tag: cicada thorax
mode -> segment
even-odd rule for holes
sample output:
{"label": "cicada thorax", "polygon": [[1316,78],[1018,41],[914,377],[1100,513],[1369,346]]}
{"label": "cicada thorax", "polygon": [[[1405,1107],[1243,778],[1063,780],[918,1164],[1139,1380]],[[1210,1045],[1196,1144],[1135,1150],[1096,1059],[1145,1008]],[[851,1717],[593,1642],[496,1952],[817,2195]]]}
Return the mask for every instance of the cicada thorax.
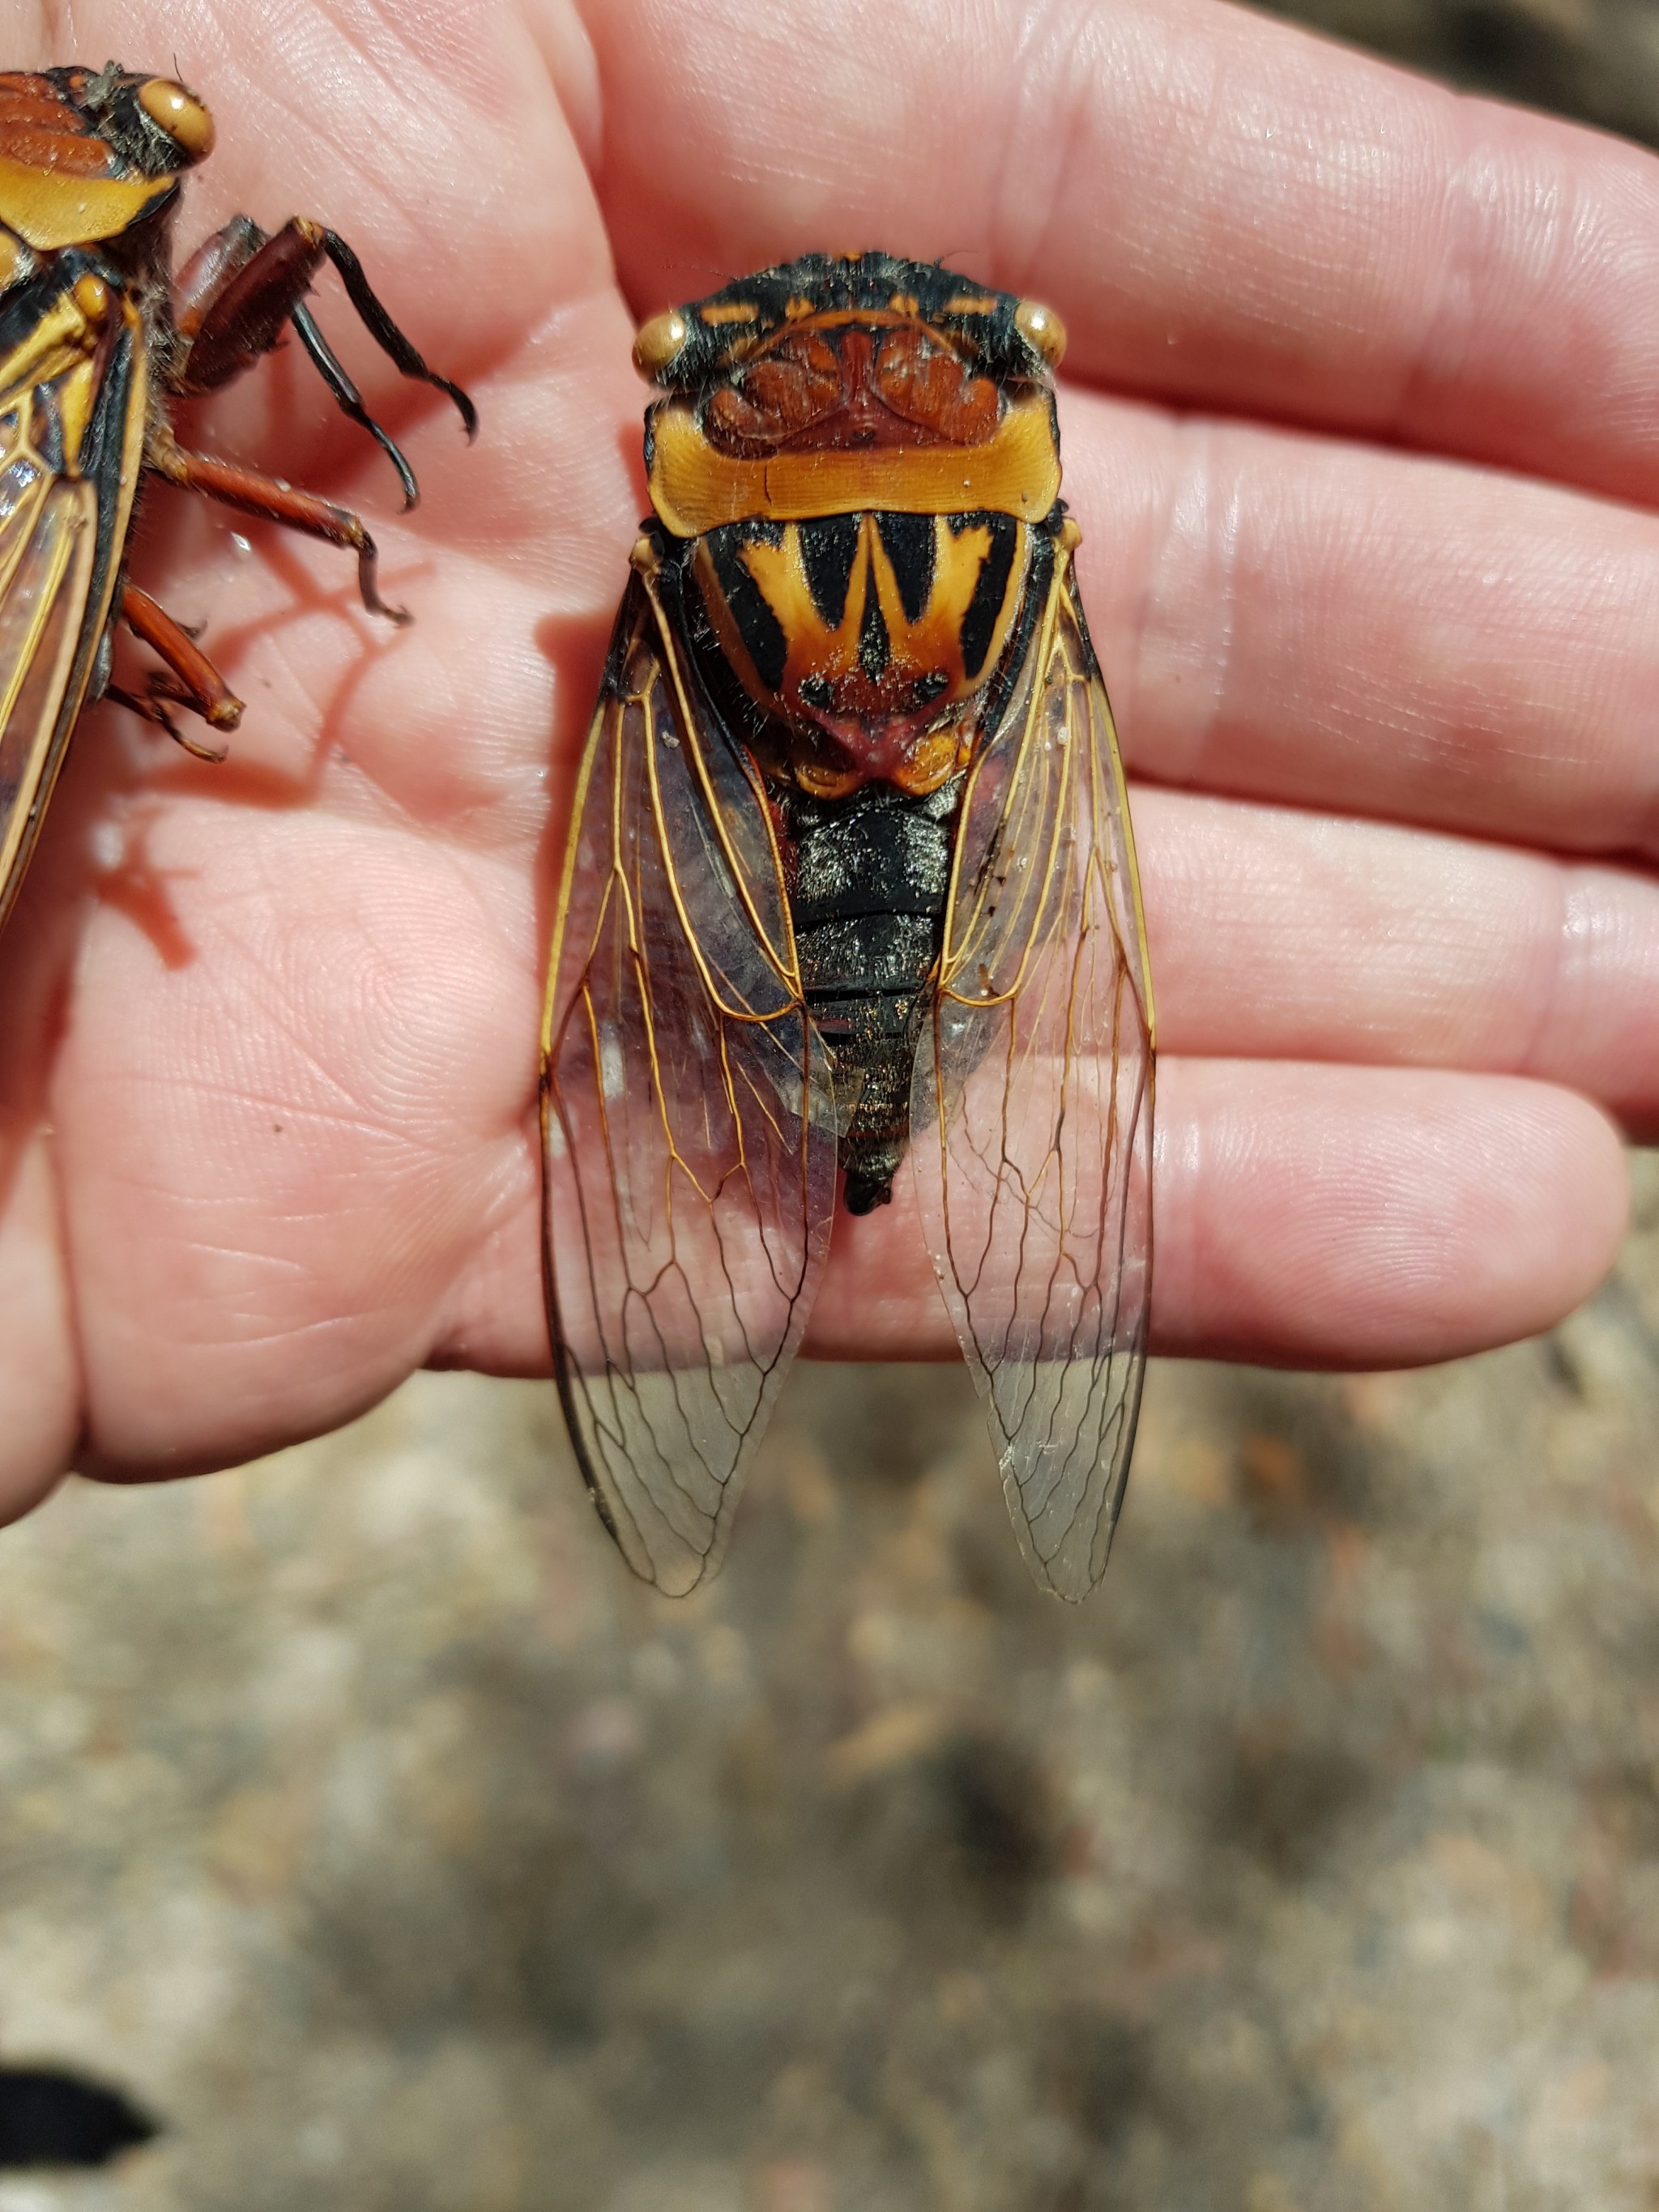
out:
{"label": "cicada thorax", "polygon": [[1059,348],[1048,325],[1027,333],[1006,295],[968,293],[947,273],[860,257],[795,265],[799,289],[781,301],[722,295],[664,320],[680,337],[667,367],[650,362],[654,325],[641,336],[646,365],[680,388],[651,410],[647,456],[653,506],[668,532],[711,692],[737,690],[746,710],[728,717],[766,779],[779,834],[805,996],[835,1059],[844,1120],[845,1203],[857,1213],[885,1201],[907,1143],[916,1043],[932,1002],[965,776],[1030,643],[1031,612],[1051,574],[1060,472],[1048,368]]}
{"label": "cicada thorax", "polygon": [[1033,561],[1035,530],[1008,514],[983,510],[939,516],[880,509],[787,522],[760,519],[723,526],[698,539],[693,565],[696,586],[728,662],[772,724],[781,766],[803,789],[826,799],[845,796],[868,781],[884,781],[915,796],[933,791],[969,758],[979,721],[981,694],[1013,631]]}

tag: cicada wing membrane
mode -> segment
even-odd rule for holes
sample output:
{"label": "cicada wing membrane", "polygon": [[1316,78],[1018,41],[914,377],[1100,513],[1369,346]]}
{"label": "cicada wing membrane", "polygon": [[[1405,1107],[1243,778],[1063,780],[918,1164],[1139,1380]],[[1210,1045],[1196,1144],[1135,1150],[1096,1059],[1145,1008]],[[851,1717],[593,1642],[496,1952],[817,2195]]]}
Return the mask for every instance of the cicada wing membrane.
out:
{"label": "cicada wing membrane", "polygon": [[688,1591],[719,1565],[743,1478],[807,1319],[827,1249],[835,1192],[836,1140],[827,1058],[802,1002],[777,854],[759,791],[722,732],[702,712],[647,570],[626,593],[580,778],[553,959],[544,1046],[544,1251],[556,1360],[571,1434],[599,1507],[635,1571],[673,1595]]}
{"label": "cicada wing membrane", "polygon": [[1135,866],[1115,732],[1063,542],[1028,657],[1000,724],[975,764],[963,805],[933,1022],[918,1055],[913,1097],[913,1161],[929,1247],[959,1339],[988,1408],[1014,1527],[1038,1584],[1070,1601],[1081,1600],[1103,1576],[1133,1448],[1145,1360],[1152,1261],[1152,1008]]}
{"label": "cicada wing membrane", "polygon": [[[23,287],[7,304],[3,324],[14,336],[9,353],[0,356],[0,922],[15,897],[94,667],[98,642],[106,623],[141,466],[147,387],[136,311],[105,299],[111,311],[101,326],[60,280]],[[64,452],[49,452],[36,427],[44,422]]]}

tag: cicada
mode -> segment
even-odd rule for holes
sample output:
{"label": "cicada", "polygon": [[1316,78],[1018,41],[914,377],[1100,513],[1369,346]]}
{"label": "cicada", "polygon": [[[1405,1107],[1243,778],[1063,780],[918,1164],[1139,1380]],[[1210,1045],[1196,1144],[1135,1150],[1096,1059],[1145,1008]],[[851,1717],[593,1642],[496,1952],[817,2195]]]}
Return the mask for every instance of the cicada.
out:
{"label": "cicada", "polygon": [[873,253],[805,256],[646,323],[634,359],[659,392],[645,418],[648,495],[583,762],[559,901],[542,1046],[546,1279],[557,1377],[574,1448],[599,1510],[635,1571],[673,1594],[694,1588],[720,1560],[742,1479],[807,1322],[829,1249],[836,1198],[855,1216],[887,1202],[907,1152],[937,1278],[987,1408],[1017,1534],[1039,1584],[1076,1601],[1102,1576],[1129,1467],[1143,1374],[1151,1277],[1154,1007],[1117,738],[1074,580],[1079,530],[1063,504],[1053,374],[1065,340],[1057,315],[933,265]]}
{"label": "cicada", "polygon": [[[240,216],[205,242],[173,279],[170,247],[182,173],[211,151],[215,130],[208,108],[182,84],[110,65],[0,75],[0,922],[14,902],[81,708],[101,696],[118,700],[204,758],[222,758],[242,707],[190,634],[123,574],[126,543],[142,483],[149,476],[356,551],[362,598],[373,611],[404,621],[378,594],[374,543],[356,514],[273,478],[183,447],[169,428],[167,399],[218,390],[293,331],[345,413],[378,440],[398,470],[407,507],[418,496],[414,476],[391,437],[374,422],[303,301],[325,258],[333,263],[365,327],[404,374],[437,386],[459,407],[470,437],[477,419],[467,395],[430,369],[391,319],[345,241],[317,222],[296,217],[271,236]],[[120,622],[143,641],[161,661],[137,691],[112,681],[112,629]],[[181,731],[170,711],[177,706],[201,718],[206,736]]]}

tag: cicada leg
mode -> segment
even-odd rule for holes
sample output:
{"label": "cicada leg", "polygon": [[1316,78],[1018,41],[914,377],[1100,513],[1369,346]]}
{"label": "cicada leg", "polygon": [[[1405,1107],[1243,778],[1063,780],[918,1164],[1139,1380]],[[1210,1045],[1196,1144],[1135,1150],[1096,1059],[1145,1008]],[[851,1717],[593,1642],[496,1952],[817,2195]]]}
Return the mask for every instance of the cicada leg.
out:
{"label": "cicada leg", "polygon": [[308,536],[354,550],[357,556],[360,592],[366,608],[400,625],[410,620],[407,611],[390,606],[380,598],[377,583],[378,551],[361,519],[352,511],[295,489],[274,477],[180,447],[163,425],[152,428],[145,456],[146,466],[178,488],[199,493],[253,518],[275,522]]}
{"label": "cicada leg", "polygon": [[368,411],[359,392],[302,301],[324,258],[332,261],[365,327],[404,375],[445,392],[459,410],[469,438],[476,434],[477,414],[465,392],[430,369],[375,295],[354,252],[337,234],[309,219],[295,217],[270,236],[246,216],[237,216],[203,245],[180,273],[174,288],[174,324],[185,348],[172,374],[174,390],[187,396],[218,390],[274,346],[289,326],[294,330],[342,410],[376,440],[397,469],[407,509],[417,504],[419,494],[413,471],[394,441]]}
{"label": "cicada leg", "polygon": [[[375,296],[354,253],[337,234],[307,219],[293,218],[274,236],[239,216],[204,242],[182,270],[173,285],[173,325],[179,342],[167,382],[179,396],[203,395],[224,386],[278,343],[285,329],[294,329],[344,413],[374,435],[398,471],[407,510],[419,500],[414,473],[394,441],[374,420],[302,301],[323,260],[332,260],[367,330],[404,375],[429,383],[453,398],[471,438],[477,430],[476,411],[465,392],[430,370]],[[180,489],[198,492],[241,513],[356,551],[362,600],[371,611],[403,624],[409,615],[383,601],[377,583],[378,549],[356,514],[274,477],[180,447],[164,420],[153,422],[144,448],[144,467]],[[105,693],[170,732],[186,750],[205,759],[223,759],[225,749],[185,736],[167,711],[169,705],[185,706],[220,732],[235,727],[242,706],[186,631],[147,595],[128,586],[121,605],[124,619],[166,664],[139,693],[111,684]]]}
{"label": "cicada leg", "polygon": [[187,630],[144,592],[128,582],[123,588],[120,613],[130,629],[161,658],[166,670],[152,674],[145,691],[137,695],[118,685],[108,685],[105,694],[161,728],[193,757],[216,763],[227,757],[228,745],[194,738],[179,727],[166,709],[170,703],[185,707],[205,721],[210,729],[228,734],[239,726],[243,707]]}

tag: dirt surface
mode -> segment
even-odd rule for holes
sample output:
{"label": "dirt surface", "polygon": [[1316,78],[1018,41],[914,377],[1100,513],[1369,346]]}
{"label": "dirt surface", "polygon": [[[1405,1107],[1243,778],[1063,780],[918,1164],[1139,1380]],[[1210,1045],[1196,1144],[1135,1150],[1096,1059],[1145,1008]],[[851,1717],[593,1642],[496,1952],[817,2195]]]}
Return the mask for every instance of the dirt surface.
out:
{"label": "dirt surface", "polygon": [[1648,1172],[1642,1226],[1610,1288],[1554,1338],[1426,1376],[1320,1381],[1169,1365],[1155,1372],[1133,1496],[1103,1601],[1063,1610],[1026,1583],[966,1380],[953,1370],[803,1373],[786,1400],[721,1581],[678,1605],[632,1583],[591,1516],[544,1389],[427,1376],[349,1433],[210,1483],[127,1494],[76,1485],[0,1547],[0,2047],[10,2062],[73,2067],[123,2092],[162,2132],[108,2169],[0,2177],[0,2212],[295,2212],[323,2203],[349,2212],[1652,2212],[1659,2192],[1659,1177]]}
{"label": "dirt surface", "polygon": [[[1134,1485],[1105,1595],[1079,1611],[1042,1600],[1025,1580],[967,1380],[958,1370],[804,1370],[787,1393],[720,1583],[679,1605],[632,1583],[585,1504],[550,1390],[425,1376],[349,1433],[212,1482],[127,1494],[76,1484],[0,1543],[0,2212],[1656,2212],[1659,2192],[1659,1169],[1639,1162],[1640,1223],[1613,1283],[1553,1338],[1431,1374],[1333,1381],[1172,1365],[1154,1370]],[[1659,16],[1650,5],[1540,0],[1525,8],[1345,0],[1326,20],[1413,59],[1638,130],[1659,118]]]}

